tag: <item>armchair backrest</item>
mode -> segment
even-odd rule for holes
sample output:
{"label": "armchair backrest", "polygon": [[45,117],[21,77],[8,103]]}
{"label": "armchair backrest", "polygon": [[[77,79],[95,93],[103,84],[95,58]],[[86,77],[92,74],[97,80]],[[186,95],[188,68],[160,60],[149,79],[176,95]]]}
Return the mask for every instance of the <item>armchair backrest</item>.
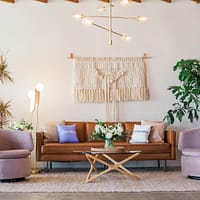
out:
{"label": "armchair backrest", "polygon": [[200,128],[194,128],[196,129],[192,129],[180,132],[178,145],[178,149],[181,151],[186,148],[200,148]]}
{"label": "armchair backrest", "polygon": [[26,149],[30,151],[32,151],[34,147],[33,142],[32,134],[29,132],[22,131],[18,131],[6,129],[0,129],[0,150],[4,150],[21,149]]}

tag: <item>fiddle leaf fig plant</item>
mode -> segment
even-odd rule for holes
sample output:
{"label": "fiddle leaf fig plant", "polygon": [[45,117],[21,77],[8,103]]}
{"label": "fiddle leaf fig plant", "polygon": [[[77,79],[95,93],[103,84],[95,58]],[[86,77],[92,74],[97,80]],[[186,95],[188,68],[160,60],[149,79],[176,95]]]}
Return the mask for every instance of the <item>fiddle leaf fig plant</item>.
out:
{"label": "fiddle leaf fig plant", "polygon": [[164,118],[164,120],[167,120],[169,124],[173,124],[174,123],[176,119],[180,121],[181,122],[185,116],[191,123],[195,120],[199,120],[200,108],[200,61],[193,59],[189,60],[185,60],[181,59],[183,60],[178,61],[174,67],[173,68],[174,71],[179,71],[178,78],[181,83],[181,85],[175,86],[171,86],[167,89],[175,96],[176,100],[176,102],[172,104],[172,108],[168,110],[167,114]]}

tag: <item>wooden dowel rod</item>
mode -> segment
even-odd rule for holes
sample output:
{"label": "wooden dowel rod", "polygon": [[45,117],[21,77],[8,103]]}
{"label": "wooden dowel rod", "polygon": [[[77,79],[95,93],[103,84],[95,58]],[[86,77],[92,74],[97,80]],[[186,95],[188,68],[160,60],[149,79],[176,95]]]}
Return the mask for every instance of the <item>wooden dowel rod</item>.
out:
{"label": "wooden dowel rod", "polygon": [[[74,54],[75,53],[70,53],[68,57],[68,59],[75,59],[76,58]],[[145,52],[142,57],[144,59],[151,59],[152,57],[147,55]]]}

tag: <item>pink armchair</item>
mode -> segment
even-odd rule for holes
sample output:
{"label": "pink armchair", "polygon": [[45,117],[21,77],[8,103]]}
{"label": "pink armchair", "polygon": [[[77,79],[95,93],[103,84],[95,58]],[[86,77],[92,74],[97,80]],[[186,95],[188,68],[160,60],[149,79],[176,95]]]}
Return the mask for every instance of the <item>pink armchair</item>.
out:
{"label": "pink armchair", "polygon": [[2,182],[4,181],[23,180],[28,176],[31,174],[31,160],[30,156],[31,152],[33,149],[33,141],[31,133],[27,132],[18,131],[10,130],[0,129],[0,181]]}
{"label": "pink armchair", "polygon": [[179,139],[178,148],[182,153],[181,160],[181,164],[182,172],[183,176],[187,176],[187,177],[196,179],[200,179],[200,128],[195,128],[197,129],[192,129],[180,132]]}

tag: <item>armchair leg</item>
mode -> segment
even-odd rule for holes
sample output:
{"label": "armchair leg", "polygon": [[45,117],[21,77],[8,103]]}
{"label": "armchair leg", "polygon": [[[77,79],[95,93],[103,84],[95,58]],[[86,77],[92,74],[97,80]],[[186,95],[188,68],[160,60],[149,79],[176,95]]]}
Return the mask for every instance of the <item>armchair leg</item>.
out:
{"label": "armchair leg", "polygon": [[200,177],[198,176],[192,176],[188,175],[188,178],[196,180],[200,180]]}

